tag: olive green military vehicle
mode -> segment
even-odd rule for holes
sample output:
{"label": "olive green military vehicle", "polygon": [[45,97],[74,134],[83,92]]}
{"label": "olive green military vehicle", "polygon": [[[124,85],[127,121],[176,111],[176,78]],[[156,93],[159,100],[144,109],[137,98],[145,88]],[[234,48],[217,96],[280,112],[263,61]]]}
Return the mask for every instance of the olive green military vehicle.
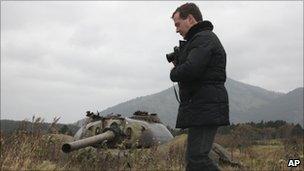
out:
{"label": "olive green military vehicle", "polygon": [[122,117],[118,114],[111,114],[104,117],[99,114],[100,113],[95,114],[87,110],[87,118],[86,122],[77,132],[74,137],[74,140],[75,141],[63,144],[62,149],[63,152],[68,152],[89,146],[98,147],[116,148],[118,145],[122,145],[126,148],[132,148],[130,147],[141,148],[147,148],[156,145],[162,144],[170,141],[173,137],[169,130],[160,121],[157,114],[149,114],[145,112],[138,111],[134,113],[132,117]]}
{"label": "olive green military vehicle", "polygon": [[[87,111],[86,115],[87,117],[82,127],[78,130],[74,136],[74,141],[65,143],[62,146],[62,151],[66,153],[90,146],[98,148],[103,148],[112,149],[117,148],[121,149],[136,148],[148,148],[157,145],[161,145],[160,149],[165,152],[168,146],[176,145],[175,139],[165,125],[162,124],[157,114],[148,114],[147,112],[137,111],[130,117],[123,117],[118,114],[110,114],[106,116],[101,116],[100,113],[95,113]],[[234,166],[241,166],[239,163],[232,160],[228,152],[218,144],[214,143],[209,156],[217,163],[222,163]],[[184,139],[186,137],[180,137]]]}

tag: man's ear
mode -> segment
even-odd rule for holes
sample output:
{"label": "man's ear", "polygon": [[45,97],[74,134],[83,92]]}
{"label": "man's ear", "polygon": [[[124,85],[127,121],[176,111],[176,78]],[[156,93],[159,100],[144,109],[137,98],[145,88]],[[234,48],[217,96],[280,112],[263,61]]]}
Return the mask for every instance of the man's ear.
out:
{"label": "man's ear", "polygon": [[188,17],[190,22],[193,23],[197,23],[196,19],[194,18],[192,14],[189,14]]}

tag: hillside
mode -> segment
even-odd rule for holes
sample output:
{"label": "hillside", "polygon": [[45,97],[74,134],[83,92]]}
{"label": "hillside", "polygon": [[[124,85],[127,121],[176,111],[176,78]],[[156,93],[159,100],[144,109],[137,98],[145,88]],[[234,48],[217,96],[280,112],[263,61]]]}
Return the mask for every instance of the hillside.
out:
{"label": "hillside", "polygon": [[248,112],[249,120],[252,121],[258,121],[265,120],[263,121],[276,120],[283,120],[288,122],[297,123],[303,125],[303,88],[298,88],[278,98],[273,100],[268,103],[257,108],[251,108]]}
{"label": "hillside", "polygon": [[[257,109],[265,106],[274,100],[285,96],[285,94],[266,90],[262,88],[239,82],[231,79],[227,79],[226,86],[229,94],[230,110],[231,121],[235,123],[249,121],[253,118],[248,113],[249,110]],[[140,97],[127,101],[106,109],[101,114],[118,113],[124,116],[129,116],[136,111],[139,110],[147,111],[151,113],[157,113],[163,122],[173,127],[175,126],[176,115],[178,106],[178,104],[175,98],[173,87],[172,87],[165,90],[155,94]]]}

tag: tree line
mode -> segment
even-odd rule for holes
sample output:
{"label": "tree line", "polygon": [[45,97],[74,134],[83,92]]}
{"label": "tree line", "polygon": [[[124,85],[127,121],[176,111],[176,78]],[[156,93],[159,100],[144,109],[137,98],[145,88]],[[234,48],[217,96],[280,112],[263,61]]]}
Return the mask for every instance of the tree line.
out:
{"label": "tree line", "polygon": [[[220,135],[224,136],[228,136],[229,135],[233,137],[233,135],[238,136],[240,136],[249,140],[255,141],[256,140],[272,139],[281,138],[289,138],[295,136],[303,136],[304,130],[300,124],[289,123],[285,121],[281,120],[271,121],[265,121],[261,121],[256,123],[256,122],[239,123],[235,124],[234,123],[230,124],[232,125],[219,127],[217,134]],[[175,136],[182,134],[187,133],[187,129],[182,130],[180,129],[174,129],[168,126],[167,127],[171,133]]]}

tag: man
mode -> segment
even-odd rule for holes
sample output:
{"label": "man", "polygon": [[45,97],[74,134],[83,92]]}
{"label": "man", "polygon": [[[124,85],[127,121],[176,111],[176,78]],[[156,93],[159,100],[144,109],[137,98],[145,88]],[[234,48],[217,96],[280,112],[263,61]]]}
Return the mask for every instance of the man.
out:
{"label": "man", "polygon": [[224,125],[229,125],[229,116],[228,95],[224,84],[226,80],[226,55],[225,51],[216,35],[212,32],[213,26],[211,22],[207,21],[203,21],[201,13],[198,7],[193,3],[186,3],[176,9],[172,16],[176,28],[176,32],[180,34],[185,40],[180,42],[178,58],[173,61],[174,67],[170,73],[170,79],[174,82],[178,82],[179,87],[180,105],[178,111],[176,126],[178,128],[188,128],[188,133],[186,157],[187,166],[185,170],[220,170],[208,156],[212,146],[216,132],[218,127]]}

